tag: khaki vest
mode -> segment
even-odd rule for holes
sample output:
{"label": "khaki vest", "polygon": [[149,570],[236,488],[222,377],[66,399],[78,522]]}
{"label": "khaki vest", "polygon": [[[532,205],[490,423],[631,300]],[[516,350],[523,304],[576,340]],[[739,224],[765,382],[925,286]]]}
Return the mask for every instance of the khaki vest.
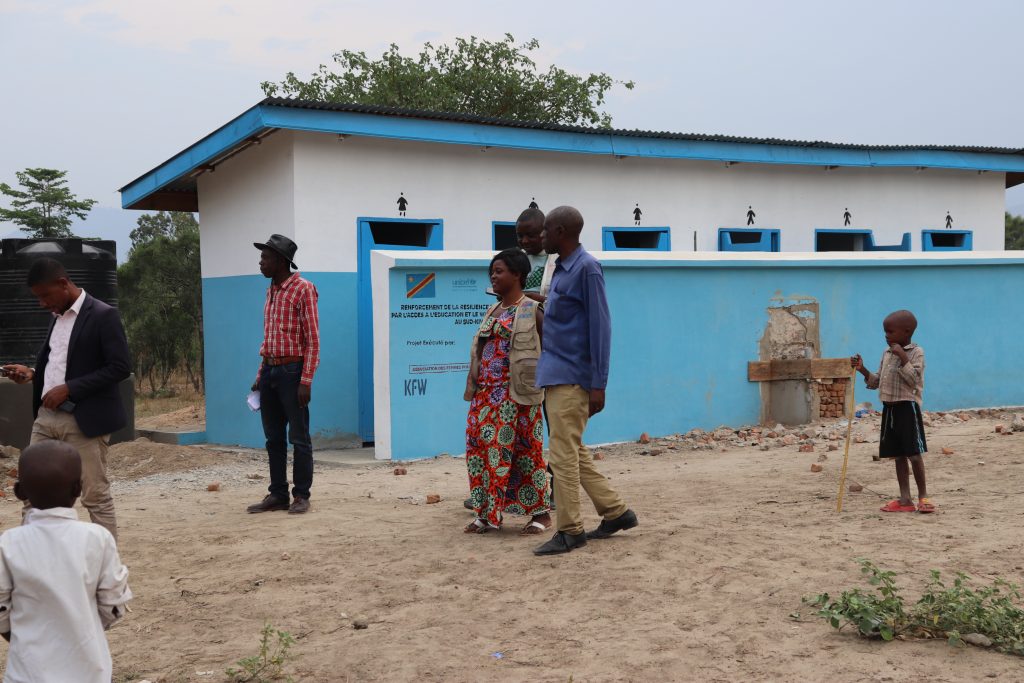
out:
{"label": "khaki vest", "polygon": [[[520,405],[540,405],[544,399],[544,390],[535,386],[537,365],[541,350],[540,339],[536,323],[537,303],[525,297],[518,305],[512,328],[512,335],[509,354],[510,367],[509,374],[509,386],[511,398]],[[476,382],[480,369],[479,347],[491,332],[483,326],[498,307],[497,303],[488,310],[471,344],[471,359],[464,399],[471,401],[478,387]]]}

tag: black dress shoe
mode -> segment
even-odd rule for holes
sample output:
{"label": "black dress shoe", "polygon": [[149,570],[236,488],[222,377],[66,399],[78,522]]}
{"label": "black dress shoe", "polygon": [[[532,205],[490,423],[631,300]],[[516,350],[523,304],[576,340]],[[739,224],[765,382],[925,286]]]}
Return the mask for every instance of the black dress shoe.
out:
{"label": "black dress shoe", "polygon": [[310,508],[309,498],[295,497],[288,511],[291,514],[304,514],[308,512]]}
{"label": "black dress shoe", "polygon": [[638,520],[636,514],[630,509],[614,520],[602,520],[598,528],[586,533],[587,539],[591,540],[608,538],[619,531],[631,529],[638,525]]}
{"label": "black dress shoe", "polygon": [[569,553],[574,549],[585,546],[587,542],[586,534],[582,533],[576,535],[572,535],[559,530],[549,541],[534,549],[534,554],[539,556]]}
{"label": "black dress shoe", "polygon": [[289,504],[287,499],[282,499],[269,493],[261,502],[246,507],[248,513],[259,513],[273,511],[281,511],[289,509]]}

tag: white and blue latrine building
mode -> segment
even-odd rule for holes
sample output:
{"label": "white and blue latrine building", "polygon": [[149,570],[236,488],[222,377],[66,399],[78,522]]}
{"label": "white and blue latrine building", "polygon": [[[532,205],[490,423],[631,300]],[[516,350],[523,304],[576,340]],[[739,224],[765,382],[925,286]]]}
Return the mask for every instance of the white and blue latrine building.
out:
{"label": "white and blue latrine building", "polygon": [[[262,428],[243,400],[257,369],[265,289],[253,243],[280,232],[300,245],[295,261],[320,292],[322,356],[311,403],[314,443],[322,448],[373,442],[379,458],[409,459],[463,451],[465,406],[462,400],[470,337],[488,303],[486,266],[494,251],[514,244],[514,220],[532,202],[544,210],[571,203],[585,215],[583,243],[604,262],[614,326],[608,408],[591,423],[588,440],[604,442],[768,419],[767,383],[750,381],[747,363],[777,357],[837,358],[859,352],[876,364],[884,347],[880,321],[891,309],[911,308],[922,321],[918,339],[928,353],[926,408],[938,410],[1023,404],[1024,390],[1008,379],[1024,372],[1016,344],[1024,330],[1024,254],[1003,251],[1005,188],[1024,182],[1024,150],[942,146],[870,146],[558,126],[367,106],[266,99],[121,189],[126,209],[197,211],[200,216],[206,365],[207,441],[260,446]],[[798,321],[787,329],[783,311]]]}

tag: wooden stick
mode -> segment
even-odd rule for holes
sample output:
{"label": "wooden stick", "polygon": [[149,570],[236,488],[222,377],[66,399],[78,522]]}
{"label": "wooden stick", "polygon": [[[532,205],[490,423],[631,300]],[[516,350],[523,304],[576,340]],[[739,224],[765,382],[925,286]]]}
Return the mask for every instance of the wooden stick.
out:
{"label": "wooden stick", "polygon": [[848,461],[851,440],[852,426],[855,414],[855,396],[856,370],[853,370],[850,380],[849,405],[848,416],[848,424],[845,442],[844,457],[839,483],[836,512],[841,514],[843,502]]}

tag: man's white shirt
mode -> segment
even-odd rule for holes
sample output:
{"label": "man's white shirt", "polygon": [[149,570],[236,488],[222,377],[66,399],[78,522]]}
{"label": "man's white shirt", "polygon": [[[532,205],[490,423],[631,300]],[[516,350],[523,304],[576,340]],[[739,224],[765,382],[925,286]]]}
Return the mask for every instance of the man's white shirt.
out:
{"label": "man's white shirt", "polygon": [[66,374],[70,339],[76,321],[85,299],[86,293],[83,289],[80,295],[68,310],[56,317],[49,339],[49,353],[47,365],[45,369],[42,395],[45,396],[47,392],[56,387],[66,383]]}

